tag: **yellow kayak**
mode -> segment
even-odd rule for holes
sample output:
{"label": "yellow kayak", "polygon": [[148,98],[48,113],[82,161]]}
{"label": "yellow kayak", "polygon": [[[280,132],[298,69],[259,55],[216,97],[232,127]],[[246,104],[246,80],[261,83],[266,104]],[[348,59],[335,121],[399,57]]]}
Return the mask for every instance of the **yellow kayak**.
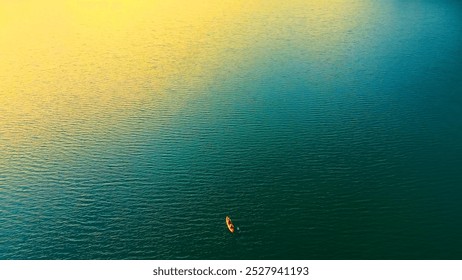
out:
{"label": "yellow kayak", "polygon": [[226,223],[228,228],[231,233],[234,233],[234,226],[229,216],[226,216]]}

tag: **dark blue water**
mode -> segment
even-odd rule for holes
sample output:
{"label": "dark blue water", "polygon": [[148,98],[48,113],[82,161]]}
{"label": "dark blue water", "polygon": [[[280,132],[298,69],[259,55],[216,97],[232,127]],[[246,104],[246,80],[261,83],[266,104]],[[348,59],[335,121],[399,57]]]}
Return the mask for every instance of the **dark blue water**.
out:
{"label": "dark blue water", "polygon": [[[166,33],[169,37],[160,43],[161,28],[149,15],[131,32],[100,28],[108,36],[96,41],[86,36],[85,24],[76,20],[75,43],[67,45],[70,39],[59,33],[55,48],[65,54],[50,54],[34,44],[23,50],[25,58],[8,56],[9,65],[22,64],[12,73],[2,68],[0,96],[0,259],[462,259],[462,168],[462,6],[456,1],[334,1],[330,3],[269,1],[256,7],[244,7],[231,3],[223,11],[233,10],[238,16],[205,18],[204,26],[184,21]],[[57,57],[45,70],[34,64],[37,55]],[[239,230],[232,235],[225,226],[225,215],[230,216]],[[126,39],[129,43],[118,48],[109,45]],[[99,58],[86,47],[93,42]],[[10,39],[14,36],[6,32],[3,38]]]}

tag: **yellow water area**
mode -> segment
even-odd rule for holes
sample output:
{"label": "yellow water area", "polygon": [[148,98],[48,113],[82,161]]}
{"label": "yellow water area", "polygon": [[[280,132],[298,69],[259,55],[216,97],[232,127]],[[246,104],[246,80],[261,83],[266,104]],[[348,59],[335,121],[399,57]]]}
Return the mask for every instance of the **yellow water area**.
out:
{"label": "yellow water area", "polygon": [[[358,23],[361,5],[352,1],[331,0],[327,1],[229,1],[174,0],[170,1],[110,0],[63,1],[59,0],[22,0],[16,1],[0,0],[0,123],[3,140],[14,141],[27,140],[31,134],[46,135],[48,127],[54,127],[64,120],[73,120],[77,126],[83,126],[98,115],[104,114],[110,124],[134,114],[133,109],[144,103],[157,104],[166,100],[174,100],[168,109],[174,110],[188,105],[188,98],[172,96],[170,89],[179,89],[190,92],[199,92],[223,77],[223,73],[235,74],[236,70],[251,67],[257,58],[258,54],[279,47],[298,49],[310,48],[315,52],[324,50],[342,39],[338,36]],[[297,38],[311,37],[310,44],[297,42]],[[101,126],[94,130],[101,131]]]}

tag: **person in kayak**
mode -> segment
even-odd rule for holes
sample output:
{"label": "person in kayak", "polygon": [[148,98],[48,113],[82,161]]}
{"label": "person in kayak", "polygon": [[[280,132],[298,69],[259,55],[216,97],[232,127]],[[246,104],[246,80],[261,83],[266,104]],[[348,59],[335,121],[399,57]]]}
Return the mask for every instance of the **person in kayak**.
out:
{"label": "person in kayak", "polygon": [[232,232],[234,232],[234,226],[230,218],[227,216],[226,219],[226,223],[228,227],[228,229]]}

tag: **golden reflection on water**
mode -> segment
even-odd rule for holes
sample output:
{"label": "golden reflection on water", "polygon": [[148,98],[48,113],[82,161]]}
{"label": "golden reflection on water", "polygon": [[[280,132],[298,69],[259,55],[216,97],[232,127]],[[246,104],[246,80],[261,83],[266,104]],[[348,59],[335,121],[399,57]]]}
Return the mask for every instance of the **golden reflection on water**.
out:
{"label": "golden reflection on water", "polygon": [[[321,51],[335,45],[345,31],[360,23],[360,14],[365,5],[357,2],[336,0],[322,1],[213,1],[188,0],[162,1],[99,0],[77,1],[9,1],[1,0],[0,6],[0,122],[3,140],[11,141],[26,140],[32,134],[54,136],[49,127],[56,127],[65,121],[73,123],[81,129],[101,131],[103,125],[116,125],[118,121],[136,113],[132,110],[146,105],[148,109],[154,110],[153,104],[169,103],[168,110],[177,110],[188,104],[187,99],[195,96],[189,94],[177,96],[168,90],[180,88],[185,93],[199,93],[210,83],[219,83],[219,79],[231,79],[236,72],[251,67],[260,56],[270,55],[279,48]],[[92,121],[97,116],[101,121],[98,128]]]}

